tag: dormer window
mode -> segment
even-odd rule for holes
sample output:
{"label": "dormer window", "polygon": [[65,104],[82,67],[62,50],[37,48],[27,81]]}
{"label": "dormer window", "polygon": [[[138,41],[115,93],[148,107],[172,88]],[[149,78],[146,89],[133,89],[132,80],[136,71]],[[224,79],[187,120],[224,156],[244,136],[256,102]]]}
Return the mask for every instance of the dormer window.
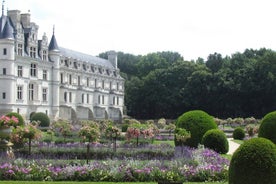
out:
{"label": "dormer window", "polygon": [[42,60],[47,60],[47,51],[45,50],[43,50],[42,55]]}
{"label": "dormer window", "polygon": [[22,44],[18,44],[18,48],[17,49],[18,53],[16,53],[20,56],[24,55],[23,54],[23,45]]}
{"label": "dormer window", "polygon": [[36,58],[36,48],[34,47],[30,47],[30,57],[35,58]]}

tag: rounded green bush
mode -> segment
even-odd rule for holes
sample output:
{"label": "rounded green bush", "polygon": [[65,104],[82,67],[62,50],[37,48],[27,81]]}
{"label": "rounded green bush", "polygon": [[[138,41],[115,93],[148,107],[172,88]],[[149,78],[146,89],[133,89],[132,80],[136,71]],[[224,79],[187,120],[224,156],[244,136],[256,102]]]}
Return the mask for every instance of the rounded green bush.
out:
{"label": "rounded green bush", "polygon": [[244,139],[245,135],[245,131],[242,129],[244,128],[238,127],[234,129],[233,135],[233,139],[242,140]]}
{"label": "rounded green bush", "polygon": [[261,137],[266,138],[270,140],[275,144],[276,144],[276,111],[272,112],[271,112],[264,116],[264,117],[261,122],[261,124],[259,128],[259,131],[258,136]]}
{"label": "rounded green bush", "polygon": [[49,118],[45,113],[39,112],[34,114],[33,114],[31,118],[31,121],[40,121],[40,125],[38,126],[45,127],[49,127],[50,123],[50,119]]}
{"label": "rounded green bush", "polygon": [[19,122],[18,123],[19,126],[24,125],[24,120],[22,116],[18,113],[14,112],[9,112],[11,113],[6,114],[6,116],[11,117],[13,116],[17,118]]}
{"label": "rounded green bush", "polygon": [[202,144],[206,147],[211,149],[217,152],[217,153],[224,154],[228,152],[229,150],[229,146],[227,138],[224,132],[218,129],[211,129],[213,130],[208,130],[204,135],[202,139]]}
{"label": "rounded green bush", "polygon": [[214,118],[205,112],[200,110],[192,110],[194,111],[189,111],[183,114],[179,117],[178,118],[176,122],[176,128],[183,128],[187,130],[187,131],[191,133],[191,138],[187,139],[185,143],[185,145],[192,147],[196,147],[201,143],[203,135],[209,130],[211,129],[215,129],[217,128],[217,124],[215,123]]}
{"label": "rounded green bush", "polygon": [[231,160],[229,168],[229,184],[276,184],[276,147],[273,142],[267,139],[263,138],[253,138],[247,141],[240,145],[240,146],[234,153]]}

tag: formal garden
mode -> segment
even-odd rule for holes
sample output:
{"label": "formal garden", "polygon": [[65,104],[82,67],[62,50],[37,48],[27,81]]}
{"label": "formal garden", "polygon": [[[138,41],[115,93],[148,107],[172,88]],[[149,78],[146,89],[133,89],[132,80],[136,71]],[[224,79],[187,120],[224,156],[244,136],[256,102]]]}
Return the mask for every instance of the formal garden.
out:
{"label": "formal garden", "polygon": [[[112,182],[185,183],[209,182],[238,184],[257,183],[276,183],[276,134],[276,112],[269,113],[261,121],[254,118],[239,118],[222,120],[211,116],[204,111],[196,110],[185,112],[174,121],[168,121],[163,118],[156,120],[140,121],[133,119],[126,119],[121,123],[116,123],[109,120],[97,121],[81,121],[73,123],[63,119],[51,122],[45,113],[34,113],[28,122],[24,121],[20,114],[10,113],[0,118],[1,153],[0,170],[0,177],[1,183],[21,183],[25,181],[35,181],[68,182],[77,181],[82,183],[89,182],[97,182],[101,183]],[[232,136],[241,145],[232,156],[228,154],[229,149],[227,137]]]}

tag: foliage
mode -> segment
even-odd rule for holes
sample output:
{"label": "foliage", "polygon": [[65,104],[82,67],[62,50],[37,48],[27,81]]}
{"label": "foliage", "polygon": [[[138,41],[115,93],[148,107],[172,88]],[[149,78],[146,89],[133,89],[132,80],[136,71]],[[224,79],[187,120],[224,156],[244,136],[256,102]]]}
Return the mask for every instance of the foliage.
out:
{"label": "foliage", "polygon": [[127,107],[127,114],[138,119],[157,119],[161,117],[175,119],[181,114],[192,109],[201,109],[217,117],[223,118],[234,117],[251,117],[260,118],[276,107],[276,99],[275,95],[276,89],[276,62],[276,51],[264,48],[256,50],[252,49],[247,49],[243,52],[234,53],[230,56],[222,57],[221,53],[214,53],[209,55],[206,61],[201,60],[195,62],[185,61],[180,57],[178,53],[152,53],[145,56],[135,56],[127,54],[122,54],[118,60],[118,66],[123,69],[126,77],[125,88],[125,103]]}
{"label": "foliage", "polygon": [[233,134],[233,139],[243,140],[245,137],[245,132],[243,128],[239,127],[238,127],[234,129]]}
{"label": "foliage", "polygon": [[259,132],[258,136],[261,137],[266,138],[270,140],[275,144],[276,144],[276,133],[275,135],[276,129],[276,111],[273,111],[264,116],[264,117],[261,122],[261,124],[259,128]]}
{"label": "foliage", "polygon": [[184,143],[188,140],[187,139],[191,138],[191,136],[190,131],[189,133],[186,129],[180,128],[176,128],[175,131],[175,139],[174,137],[175,146],[182,146],[186,144]]}
{"label": "foliage", "polygon": [[84,125],[79,131],[79,136],[83,138],[83,139],[88,141],[89,142],[96,142],[98,141],[100,137],[100,133],[99,129],[95,126]]}
{"label": "foliage", "polygon": [[218,129],[211,129],[213,130],[208,130],[204,135],[202,139],[202,144],[206,147],[212,149],[217,152],[221,154],[226,154],[229,150],[229,146],[227,138],[224,132]]}
{"label": "foliage", "polygon": [[11,117],[3,115],[2,117],[1,115],[0,122],[0,127],[5,127],[8,128],[6,127],[16,126],[14,127],[18,126],[19,122],[18,118],[14,116]]}
{"label": "foliage", "polygon": [[60,133],[64,138],[64,139],[70,135],[72,135],[72,133],[73,127],[69,121],[60,119],[56,121],[51,123],[51,129],[56,132]]}
{"label": "foliage", "polygon": [[38,121],[40,122],[39,126],[42,127],[49,127],[50,123],[50,119],[49,118],[45,113],[42,112],[38,112],[33,115],[32,116],[30,120],[31,122],[34,121]]}
{"label": "foliage", "polygon": [[272,184],[276,183],[276,147],[270,140],[263,138],[253,138],[244,142],[235,152],[232,157],[229,169],[229,184],[261,184],[265,183],[268,184]]}
{"label": "foliage", "polygon": [[41,160],[37,159],[18,159],[10,161],[1,160],[0,165],[0,180],[44,181],[87,181],[126,182],[128,183],[137,181],[144,182],[156,182],[161,180],[166,181],[176,180],[185,181],[218,181],[225,180],[229,161],[223,158],[218,154],[211,150],[207,149],[197,149],[197,150],[185,147],[184,146],[181,150],[176,150],[185,155],[180,155],[172,160],[153,159],[151,160],[124,159],[120,160],[116,159],[100,160],[94,161],[87,164],[77,160],[55,160],[49,161],[46,159]]}
{"label": "foliage", "polygon": [[259,125],[251,124],[249,124],[245,127],[246,131],[250,137],[252,137],[256,134],[258,133],[259,129]]}
{"label": "foliage", "polygon": [[24,125],[24,120],[22,116],[18,113],[14,112],[11,112],[5,115],[11,118],[13,116],[17,118],[19,122],[18,121],[18,126],[20,126]]}
{"label": "foliage", "polygon": [[166,119],[164,118],[160,118],[157,123],[158,128],[163,129],[166,125]]}
{"label": "foliage", "polygon": [[217,126],[212,116],[211,116],[205,112],[200,110],[192,110],[194,111],[189,111],[183,114],[177,119],[176,126],[178,128],[183,128],[190,132],[192,137],[186,140],[185,145],[196,147],[199,145],[197,144],[201,144],[202,138],[203,136],[208,130],[217,128]]}
{"label": "foliage", "polygon": [[139,142],[139,137],[142,136],[145,138],[149,138],[149,139],[154,137],[156,132],[153,126],[147,124],[134,123],[130,125],[129,126],[125,135],[126,139],[129,141],[133,138],[137,139],[136,140],[136,146],[138,146]]}
{"label": "foliage", "polygon": [[34,121],[24,126],[18,126],[13,130],[13,134],[11,140],[18,144],[22,143],[25,141],[22,139],[28,139],[29,145],[29,154],[31,154],[31,142],[33,139],[37,139],[41,138],[42,134],[40,130],[37,127],[38,123]]}

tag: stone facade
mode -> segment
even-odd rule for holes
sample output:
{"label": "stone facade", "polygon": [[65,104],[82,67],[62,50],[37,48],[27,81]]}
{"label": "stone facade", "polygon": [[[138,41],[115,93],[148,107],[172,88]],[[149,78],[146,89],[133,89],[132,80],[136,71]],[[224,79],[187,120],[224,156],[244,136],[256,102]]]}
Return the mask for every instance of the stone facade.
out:
{"label": "stone facade", "polygon": [[115,121],[121,121],[123,115],[124,99],[124,80],[120,75],[117,66],[117,57],[116,52],[110,50],[107,60],[64,48],[58,46],[54,32],[48,45],[48,37],[44,34],[41,40],[38,39],[38,28],[40,27],[31,21],[31,17],[29,13],[21,14],[19,10],[9,10],[6,17],[2,10],[2,16],[0,20],[0,81],[1,86],[0,91],[0,114],[5,114],[9,112],[18,112],[27,120],[32,112],[44,112],[52,119],[65,118],[63,119],[76,120],[87,119],[92,120],[111,119]]}

